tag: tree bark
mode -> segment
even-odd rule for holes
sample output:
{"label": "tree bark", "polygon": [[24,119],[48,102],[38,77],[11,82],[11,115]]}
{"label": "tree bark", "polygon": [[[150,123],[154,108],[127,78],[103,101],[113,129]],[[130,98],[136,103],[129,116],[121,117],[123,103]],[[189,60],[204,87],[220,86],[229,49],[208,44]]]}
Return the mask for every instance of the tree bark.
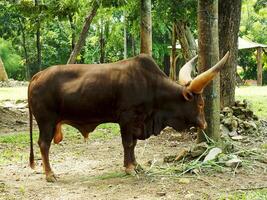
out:
{"label": "tree bark", "polygon": [[133,35],[132,34],[131,39],[132,52],[132,56],[135,56],[136,54],[136,50],[135,39]]}
{"label": "tree bark", "polygon": [[144,53],[148,54],[152,56],[152,28],[151,9],[151,0],[141,0],[141,35],[140,33],[141,39],[141,53]]}
{"label": "tree bark", "polygon": [[175,81],[177,76],[176,71],[176,64],[175,60],[176,56],[176,42],[177,40],[176,27],[175,23],[173,23],[172,30],[172,47],[171,51],[170,64],[171,65],[170,68],[170,72],[169,74],[171,79]]}
{"label": "tree bark", "polygon": [[85,22],[83,28],[81,32],[78,40],[68,60],[67,64],[74,64],[76,61],[76,59],[82,48],[84,46],[86,37],[92,21],[97,12],[98,7],[99,9],[99,5],[98,1],[94,1],[93,6],[92,4],[92,9],[89,14],[85,19]]}
{"label": "tree bark", "polygon": [[[38,18],[36,22],[36,40],[37,56],[37,66],[40,72],[42,70],[42,66],[40,65],[42,65],[41,60],[42,59],[41,56],[41,43],[40,38],[41,34],[40,29],[41,28],[39,16],[38,17]],[[39,5],[39,1],[37,0],[35,0],[35,5],[39,11],[40,13]]]}
{"label": "tree bark", "polygon": [[0,56],[0,81],[7,81],[8,79],[8,77],[6,71],[4,67],[4,65]]}
{"label": "tree bark", "polygon": [[71,51],[74,49],[75,45],[75,25],[73,21],[73,16],[72,15],[68,15],[69,19],[69,21],[71,29]]}
{"label": "tree bark", "polygon": [[[198,39],[199,55],[198,64],[200,73],[208,69],[218,62],[219,56],[218,31],[218,0],[198,0],[198,23],[199,41]],[[208,126],[205,131],[208,137],[209,137],[216,141],[219,140],[220,132],[219,126],[220,124],[220,115],[219,117],[220,109],[220,82],[219,75],[217,75],[204,91],[205,103],[205,113],[206,119]],[[198,133],[198,142],[205,141],[206,139],[204,134]]]}
{"label": "tree bark", "polygon": [[262,66],[262,48],[260,47],[258,48],[257,49],[257,84],[258,86],[262,86],[262,69],[263,71]]}
{"label": "tree bark", "polygon": [[30,80],[30,72],[29,65],[30,67],[29,63],[29,60],[26,42],[26,38],[25,29],[21,20],[19,16],[18,18],[19,24],[22,35],[22,46],[24,51],[25,63],[25,76],[26,80]]}
{"label": "tree bark", "polygon": [[191,58],[195,56],[197,51],[197,47],[193,36],[189,28],[186,23],[182,21],[178,21],[176,24],[177,39],[178,39],[181,46],[182,54],[186,61],[190,60]]}
{"label": "tree bark", "polygon": [[227,51],[230,51],[230,55],[225,65],[222,69],[220,73],[220,81],[221,87],[220,91],[221,101],[221,108],[226,106],[230,106],[234,104],[235,100],[236,73],[237,62],[238,54],[238,35],[240,22],[241,10],[241,0],[220,0],[219,3],[219,41],[220,57],[223,57]]}
{"label": "tree bark", "polygon": [[104,63],[105,54],[104,49],[105,44],[104,33],[103,34],[104,30],[104,26],[102,18],[100,21],[100,25],[99,29],[100,27],[100,33],[99,31],[100,35],[99,37],[100,47],[100,63]]}
{"label": "tree bark", "polygon": [[127,57],[127,24],[126,15],[126,11],[124,11],[124,59],[128,58]]}

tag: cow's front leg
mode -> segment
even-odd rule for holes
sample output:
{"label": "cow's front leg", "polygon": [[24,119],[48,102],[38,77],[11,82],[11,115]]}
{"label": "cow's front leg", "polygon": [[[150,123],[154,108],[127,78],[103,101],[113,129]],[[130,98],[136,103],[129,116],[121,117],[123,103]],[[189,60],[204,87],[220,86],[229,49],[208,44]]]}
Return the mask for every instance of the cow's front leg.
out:
{"label": "cow's front leg", "polygon": [[124,133],[122,133],[122,141],[124,152],[124,165],[126,174],[130,174],[133,175],[137,173],[141,169],[140,165],[136,162],[134,150],[137,142],[137,139],[134,139],[132,135],[130,134],[128,135]]}

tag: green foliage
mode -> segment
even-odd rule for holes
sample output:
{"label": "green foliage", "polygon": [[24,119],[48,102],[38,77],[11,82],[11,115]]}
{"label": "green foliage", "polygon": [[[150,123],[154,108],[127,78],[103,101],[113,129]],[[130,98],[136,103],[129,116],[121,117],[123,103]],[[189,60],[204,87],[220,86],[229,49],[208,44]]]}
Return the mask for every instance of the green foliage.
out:
{"label": "green foliage", "polygon": [[[266,21],[267,15],[267,9],[266,4],[266,0],[244,0],[242,6],[240,29],[240,36],[251,41],[258,42],[258,43],[267,44],[267,39],[266,35],[267,31]],[[244,70],[242,75],[244,79],[257,79],[257,68],[256,53],[256,49],[252,50],[240,50],[239,53],[240,61],[239,59],[239,64]],[[263,83],[267,85],[267,56],[265,52],[263,55]]]}
{"label": "green foliage", "polygon": [[255,190],[239,191],[234,192],[231,194],[225,194],[220,196],[219,200],[260,200],[267,199],[267,189],[259,189]]}
{"label": "green foliage", "polygon": [[13,47],[11,42],[9,41],[7,41],[2,38],[0,38],[0,57],[1,57],[3,62],[9,78],[17,79],[19,80],[23,79],[24,74],[23,61],[20,55],[17,54]]}

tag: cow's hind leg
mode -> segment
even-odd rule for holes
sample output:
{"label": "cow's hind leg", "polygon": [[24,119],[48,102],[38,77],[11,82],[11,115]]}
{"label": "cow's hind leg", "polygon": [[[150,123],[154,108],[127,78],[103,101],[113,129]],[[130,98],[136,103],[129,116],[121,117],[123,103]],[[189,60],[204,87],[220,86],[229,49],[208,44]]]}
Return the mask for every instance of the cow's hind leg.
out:
{"label": "cow's hind leg", "polygon": [[141,171],[141,166],[136,162],[134,150],[137,142],[137,139],[133,138],[133,137],[131,134],[129,135],[122,133],[122,141],[124,152],[124,165],[126,174],[130,174],[131,175],[135,174]]}
{"label": "cow's hind leg", "polygon": [[55,182],[56,180],[56,178],[51,168],[49,160],[49,151],[51,144],[51,142],[54,136],[56,127],[56,123],[53,121],[49,121],[51,122],[42,122],[38,124],[40,132],[38,143],[39,145],[42,157],[42,159],[44,171],[46,175],[46,180],[49,182]]}

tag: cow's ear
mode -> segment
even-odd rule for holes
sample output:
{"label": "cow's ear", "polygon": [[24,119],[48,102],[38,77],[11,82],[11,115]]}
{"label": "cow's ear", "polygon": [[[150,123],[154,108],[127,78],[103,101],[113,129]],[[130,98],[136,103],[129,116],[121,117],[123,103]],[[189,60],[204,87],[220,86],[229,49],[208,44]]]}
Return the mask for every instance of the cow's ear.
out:
{"label": "cow's ear", "polygon": [[185,99],[185,100],[190,101],[192,101],[194,97],[194,94],[191,92],[186,88],[184,88],[182,93]]}

